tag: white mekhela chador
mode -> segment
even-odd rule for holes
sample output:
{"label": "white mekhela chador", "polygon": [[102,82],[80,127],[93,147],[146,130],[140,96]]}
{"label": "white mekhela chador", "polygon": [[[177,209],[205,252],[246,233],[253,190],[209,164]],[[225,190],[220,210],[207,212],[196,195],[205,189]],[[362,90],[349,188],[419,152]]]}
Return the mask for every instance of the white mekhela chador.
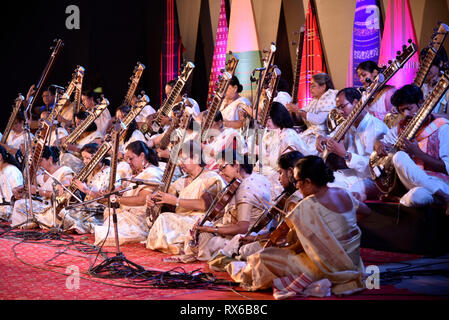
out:
{"label": "white mekhela chador", "polygon": [[[19,186],[23,185],[23,176],[20,170],[15,166],[8,163],[0,172],[0,203],[10,202],[13,195],[13,189]],[[4,219],[9,220],[13,209],[11,205],[0,206],[0,218]]]}
{"label": "white mekhela chador", "polygon": [[[20,149],[21,144],[25,144],[25,140],[26,136],[24,131],[20,132],[22,133],[17,133],[12,130],[11,130],[7,139],[6,144],[10,147],[14,149]],[[33,134],[30,134],[31,143],[33,142],[34,136]]]}
{"label": "white mekhela chador", "polygon": [[51,131],[50,140],[49,138],[50,143],[49,144],[50,146],[54,146],[59,148],[60,144],[60,139],[61,139],[68,136],[68,133],[66,129],[61,127],[53,127]]}
{"label": "white mekhela chador", "polygon": [[109,123],[111,119],[111,115],[109,110],[107,107],[95,121],[95,123],[97,126],[97,131],[101,133],[101,135],[105,135]]}
{"label": "white mekhela chador", "polygon": [[247,145],[245,140],[238,130],[231,128],[226,128],[221,132],[218,130],[210,130],[209,135],[213,138],[208,140],[211,141],[203,147],[204,159],[207,164],[207,168],[214,170],[218,170],[218,166],[216,161],[216,157],[225,149],[230,150],[236,149],[239,154],[246,154],[248,151]]}
{"label": "white mekhela chador", "polygon": [[[49,227],[53,226],[54,218],[54,213],[51,207],[51,203],[50,199],[46,199],[42,202],[36,200],[32,200],[32,206],[34,217],[39,222]],[[25,226],[31,227],[36,226],[34,222],[29,223],[33,217],[30,216],[30,204],[28,198],[24,199],[21,199],[15,202],[12,217],[12,225],[15,226],[27,222]],[[72,169],[66,166],[62,166],[52,174],[59,182],[69,183],[75,174]],[[46,175],[40,177],[36,176],[36,180],[41,188],[45,191],[49,191],[53,192],[53,180]]]}
{"label": "white mekhela chador", "polygon": [[332,211],[318,202],[314,195],[308,197],[301,201],[287,217],[288,222],[293,228],[303,249],[297,252],[285,248],[269,247],[247,257],[247,262],[239,261],[229,263],[226,268],[233,281],[240,282],[243,288],[253,291],[271,288],[275,279],[291,276],[296,279],[300,277],[306,277],[309,284],[322,279],[328,279],[332,284],[332,293],[337,294],[350,294],[361,290],[365,287],[362,279],[364,268],[360,253],[361,232],[356,222],[356,211],[360,203],[349,194],[353,204],[351,210],[343,213],[339,213]]}
{"label": "white mekhela chador", "polygon": [[242,120],[240,117],[239,111],[243,110],[247,110],[248,111],[250,109],[251,103],[246,97],[239,97],[239,98],[233,101],[227,105],[222,104],[220,111],[222,115],[224,121],[235,121]]}
{"label": "white mekhela chador", "polygon": [[[128,206],[122,205],[116,210],[117,218],[117,224],[119,239],[119,244],[144,241],[147,237],[149,229],[146,220],[146,209],[145,205],[139,206]],[[114,246],[116,242],[112,217],[112,209],[108,217],[108,207],[105,211],[105,219],[102,226],[95,226],[95,245],[101,245],[104,243],[105,246]],[[163,174],[162,170],[158,167],[151,165],[133,178],[139,179],[154,183],[161,183]],[[135,189],[128,191],[123,194],[124,197],[128,197],[137,196],[141,190],[151,188],[145,185],[140,185]]]}
{"label": "white mekhela chador", "polygon": [[300,137],[303,142],[300,150],[305,156],[310,155],[317,155],[318,151],[316,149],[316,141],[317,137],[327,135],[327,126],[326,122],[329,112],[336,107],[336,96],[338,92],[337,90],[329,89],[318,99],[313,99],[301,110],[307,112],[307,118],[303,119],[307,126],[307,128],[304,132],[300,133]]}
{"label": "white mekhela chador", "polygon": [[[70,152],[64,152],[61,156],[61,163],[63,166],[67,166],[71,168],[76,173],[80,171],[84,166],[83,160],[81,159],[80,155],[76,155]],[[96,139],[102,138],[102,134],[98,130],[91,133],[77,140],[76,145],[79,149],[88,144],[94,143]]]}
{"label": "white mekhela chador", "polygon": [[[264,175],[271,183],[271,198],[274,199],[284,190],[279,181],[278,164],[279,157],[285,153],[292,151],[298,151],[302,153],[304,152],[303,148],[304,144],[299,135],[296,131],[290,128],[283,129],[278,129],[268,130],[263,136],[261,149],[262,168],[260,168],[260,158],[254,168],[255,171]],[[259,151],[257,145],[255,151],[257,154]]]}
{"label": "white mekhela chador", "polygon": [[[105,205],[95,202],[90,204],[69,210],[63,209],[59,214],[60,217],[63,223],[63,229],[66,231],[74,231],[79,234],[93,233],[95,226],[103,224],[103,213],[105,209]],[[109,166],[105,166],[98,172],[93,173],[87,178],[86,183],[87,187],[94,192],[102,191],[103,189],[105,191],[109,189],[110,173],[111,168]],[[120,188],[120,183],[118,182],[120,178],[117,172],[116,179],[115,188]],[[93,200],[91,195],[87,194],[85,200],[86,201]]]}
{"label": "white mekhela chador", "polygon": [[[249,230],[254,224],[263,212],[265,207],[261,201],[265,201],[269,203],[271,201],[270,188],[270,182],[263,175],[253,172],[251,175],[244,179],[231,200],[225,208],[225,213],[222,219],[218,220],[214,225],[219,227],[236,224],[242,221],[249,222]],[[237,251],[238,247],[233,244],[239,241],[231,241],[234,239],[238,240],[241,235],[229,236],[224,236],[214,235],[210,233],[201,233],[199,238],[197,259],[203,261],[208,261],[216,255],[220,250],[231,251]],[[252,206],[251,210],[242,212],[238,212],[238,206],[242,204],[248,204]],[[189,246],[188,241],[185,245],[185,251],[188,252]]]}
{"label": "white mekhela chador", "polygon": [[[175,213],[169,212],[161,213],[152,226],[147,238],[146,247],[152,250],[156,250],[171,254],[178,254],[182,253],[184,243],[190,239],[190,231],[198,220],[203,216],[205,212],[199,211],[187,211],[178,207]],[[183,199],[199,199],[207,192],[214,197],[225,187],[226,183],[219,174],[214,171],[205,170],[194,180],[187,185],[187,178],[182,178],[176,181],[170,188],[170,193],[174,194],[178,190],[178,198]]]}
{"label": "white mekhela chador", "polygon": [[369,158],[374,149],[374,143],[378,140],[382,139],[384,135],[388,132],[388,128],[385,123],[380,120],[369,113],[367,113],[356,129],[353,125],[346,134],[344,140],[344,144],[347,151],[351,153],[351,161],[346,161],[347,169],[338,170],[334,173],[335,181],[328,186],[339,187],[354,193],[358,193],[363,201],[369,198],[377,198],[378,193],[378,189],[371,178],[369,167]]}

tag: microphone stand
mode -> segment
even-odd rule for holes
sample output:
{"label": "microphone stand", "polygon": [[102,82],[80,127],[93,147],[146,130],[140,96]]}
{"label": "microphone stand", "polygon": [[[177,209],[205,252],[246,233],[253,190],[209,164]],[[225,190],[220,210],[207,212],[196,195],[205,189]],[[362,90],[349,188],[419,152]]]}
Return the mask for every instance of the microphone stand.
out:
{"label": "microphone stand", "polygon": [[90,200],[88,201],[82,202],[78,204],[72,205],[65,207],[66,210],[69,210],[77,208],[81,206],[83,206],[108,198],[113,195],[119,195],[126,192],[137,188],[139,186],[137,185],[132,187],[131,187],[121,190],[112,192],[104,195],[95,199]]}
{"label": "microphone stand", "polygon": [[41,166],[41,170],[46,174],[53,180],[52,187],[53,191],[51,199],[52,206],[53,212],[53,228],[51,228],[49,232],[56,231],[56,233],[62,232],[61,228],[60,230],[60,225],[57,224],[57,212],[56,208],[57,204],[56,193],[57,193],[56,186],[59,185],[74,198],[79,202],[83,201],[80,199],[66,187],[51,174],[46,170],[42,167]]}

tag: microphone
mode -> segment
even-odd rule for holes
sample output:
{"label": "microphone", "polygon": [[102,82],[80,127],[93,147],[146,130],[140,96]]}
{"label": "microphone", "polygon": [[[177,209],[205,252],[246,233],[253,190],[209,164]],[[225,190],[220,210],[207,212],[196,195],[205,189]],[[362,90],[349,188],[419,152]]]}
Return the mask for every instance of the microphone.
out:
{"label": "microphone", "polygon": [[267,69],[264,67],[261,68],[257,68],[253,70],[253,73],[259,71],[263,71]]}
{"label": "microphone", "polygon": [[121,181],[125,181],[137,184],[138,185],[144,185],[158,187],[162,185],[161,183],[152,182],[145,180],[140,179],[126,178],[122,178]]}
{"label": "microphone", "polygon": [[56,85],[53,84],[48,87],[52,87],[57,89],[64,90],[65,90],[65,88],[57,85]]}

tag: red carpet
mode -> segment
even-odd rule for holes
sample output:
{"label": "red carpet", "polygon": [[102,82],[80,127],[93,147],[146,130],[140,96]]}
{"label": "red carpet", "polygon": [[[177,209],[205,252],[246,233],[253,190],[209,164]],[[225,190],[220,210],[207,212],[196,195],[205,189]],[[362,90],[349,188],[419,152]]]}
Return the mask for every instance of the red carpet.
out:
{"label": "red carpet", "polygon": [[[244,292],[239,287],[235,287],[236,292],[231,290],[175,289],[139,288],[129,281],[125,280],[99,279],[85,273],[95,258],[95,254],[86,254],[74,249],[65,247],[62,241],[21,242],[21,240],[0,238],[0,300],[249,300],[273,300],[272,291],[258,292]],[[143,244],[122,245],[121,250],[127,259],[142,266],[147,270],[168,271],[176,267],[182,267],[188,272],[200,269],[207,273],[214,273],[217,278],[230,280],[226,273],[211,272],[206,263],[177,264],[162,262],[167,255],[145,249]],[[357,295],[343,298],[332,297],[329,299],[336,300],[419,299],[433,299],[421,295],[417,295],[406,290],[399,290],[392,286],[383,286],[378,290],[366,290]],[[365,265],[390,263],[415,259],[421,256],[381,252],[362,248],[362,255]],[[73,279],[73,270],[78,268],[80,274],[79,287]],[[113,256],[115,247],[106,248]],[[93,243],[91,235],[85,242],[89,244]],[[76,240],[83,239],[77,235]],[[98,259],[97,264],[102,260]]]}

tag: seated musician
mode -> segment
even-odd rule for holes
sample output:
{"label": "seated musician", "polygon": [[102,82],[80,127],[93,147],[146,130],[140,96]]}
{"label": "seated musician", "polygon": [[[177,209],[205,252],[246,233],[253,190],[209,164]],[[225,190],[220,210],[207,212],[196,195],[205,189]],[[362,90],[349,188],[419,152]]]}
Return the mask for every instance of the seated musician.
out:
{"label": "seated musician", "polygon": [[[26,136],[24,128],[25,118],[23,111],[17,112],[17,116],[13,124],[5,144],[1,143],[0,144],[2,146],[6,149],[7,152],[15,157],[20,149],[22,154],[23,154]],[[34,137],[30,132],[30,139],[31,139],[30,143],[34,142],[33,141]]]}
{"label": "seated musician", "polygon": [[[397,112],[391,103],[390,99],[396,89],[394,86],[385,85],[379,92],[375,94],[373,101],[367,106],[367,111],[382,121],[384,121],[386,114],[391,112],[393,113]],[[368,88],[370,84],[375,78],[382,70],[375,62],[371,61],[366,61],[359,64],[357,68],[357,74],[364,88]],[[367,92],[363,92],[364,96]]]}
{"label": "seated musician", "polygon": [[[281,155],[287,152],[294,151],[298,151],[304,154],[309,148],[300,137],[300,136],[293,128],[294,124],[290,114],[282,104],[277,102],[273,102],[271,107],[267,124],[268,132],[264,134],[261,144],[262,153],[259,157],[258,163],[256,163],[255,170],[265,176],[271,182],[271,198],[274,199],[282,192],[283,188],[279,182],[278,165],[278,160]],[[256,149],[249,151],[257,153],[259,152],[259,147],[254,148]],[[258,165],[262,163],[262,168]]]}
{"label": "seated musician", "polygon": [[338,91],[334,90],[334,86],[332,80],[328,74],[323,73],[313,75],[310,86],[310,94],[313,99],[301,110],[290,107],[290,111],[296,113],[298,118],[301,118],[308,128],[300,134],[300,137],[303,141],[303,148],[299,151],[306,155],[316,154],[318,153],[315,147],[317,137],[326,133],[327,129],[326,122],[329,112],[336,107],[336,95]]}
{"label": "seated musician", "polygon": [[[49,138],[49,145],[52,146],[58,147],[59,150],[60,140],[69,135],[65,128],[61,127],[60,123],[58,122],[57,124],[56,122],[52,128]],[[40,116],[41,119],[47,119],[49,115],[49,111],[42,111],[41,115]]]}
{"label": "seated musician", "polygon": [[0,212],[0,218],[5,220],[9,220],[12,212],[11,199],[12,201],[13,191],[15,188],[23,185],[23,176],[20,170],[20,165],[12,155],[8,153],[4,147],[0,146]]}
{"label": "seated musician", "polygon": [[220,110],[222,114],[223,120],[223,125],[227,128],[241,129],[245,124],[247,117],[252,114],[251,103],[247,98],[240,95],[243,90],[243,86],[241,85],[239,79],[235,76],[233,76],[229,84],[224,100],[221,105]]}
{"label": "seated musician", "polygon": [[167,205],[176,206],[175,212],[163,212],[154,221],[147,238],[146,247],[152,250],[156,250],[171,254],[182,254],[185,242],[189,237],[190,231],[199,218],[203,216],[218,193],[225,186],[225,182],[217,172],[208,170],[203,159],[201,146],[197,141],[191,140],[184,143],[179,154],[179,165],[182,171],[187,175],[177,180],[170,186],[169,193],[165,193],[158,191],[147,198],[147,207],[151,209],[156,205]]}
{"label": "seated musician", "polygon": [[[227,183],[232,183],[234,179],[240,180],[240,184],[237,189],[231,189],[232,198],[227,197],[228,201],[224,210],[216,219],[213,224],[204,225],[199,226],[200,218],[192,229],[192,233],[199,232],[198,238],[193,234],[195,244],[190,243],[191,237],[185,244],[185,252],[193,260],[210,261],[220,250],[225,248],[232,240],[236,236],[236,241],[242,235],[248,232],[263,212],[264,207],[262,201],[270,202],[270,182],[262,175],[253,172],[253,165],[248,162],[248,157],[238,154],[234,149],[229,149],[228,154],[224,150],[222,158],[219,162],[220,173]],[[218,203],[217,205],[221,207],[225,204]],[[232,159],[226,159],[232,157]]]}
{"label": "seated musician", "polygon": [[[279,181],[284,189],[283,192],[272,203],[285,212],[289,212],[303,197],[300,191],[296,189],[296,182],[294,178],[294,170],[295,164],[304,157],[299,151],[291,151],[280,156],[278,163]],[[263,248],[261,244],[270,238],[271,232],[279,225],[282,220],[283,215],[278,213],[273,209],[274,214],[268,217],[270,219],[265,220],[266,226],[258,225],[258,230],[256,230],[247,236],[240,239],[241,246],[239,252],[236,253],[243,258]]]}
{"label": "seated musician", "polygon": [[[135,118],[138,127],[140,130],[146,121],[147,117],[151,115],[156,113],[155,109],[149,104],[147,104],[142,110]],[[139,88],[137,88],[134,95],[131,100],[131,107],[133,108],[137,103],[139,99],[137,96],[141,94],[143,90]]]}
{"label": "seated musician", "polygon": [[[449,125],[449,121],[443,118],[436,118],[431,114],[416,136],[415,140],[411,141],[405,140],[402,144],[402,150],[393,155],[393,163],[398,177],[408,192],[400,197],[400,203],[405,206],[412,207],[425,206],[434,203],[443,203],[449,213]],[[379,156],[386,155],[390,146],[396,143],[401,131],[419,110],[419,105],[423,95],[421,89],[415,85],[406,85],[400,89],[391,97],[392,102],[405,119],[400,124],[389,131],[381,142],[376,143],[375,150]]]}
{"label": "seated musician", "polygon": [[305,197],[286,218],[287,225],[294,230],[299,241],[290,246],[282,248],[268,246],[256,253],[247,257],[247,262],[231,262],[226,268],[232,279],[241,284],[243,288],[253,291],[267,289],[273,287],[273,280],[287,276],[300,277],[310,284],[323,279],[328,279],[332,285],[332,294],[349,294],[364,289],[364,283],[362,279],[364,268],[360,255],[361,232],[356,221],[356,214],[369,214],[369,209],[343,189],[326,187],[328,183],[334,180],[332,171],[327,167],[322,159],[316,156],[307,156],[297,162],[294,170],[298,188]]}
{"label": "seated musician", "polygon": [[[441,77],[441,74],[445,72],[446,66],[439,51],[432,62],[431,66],[422,86],[423,95],[425,100],[432,91]],[[434,113],[436,117],[443,117],[449,120],[449,112],[448,108],[449,98],[449,92],[446,92],[436,106],[432,112]],[[425,49],[423,51],[427,52]],[[444,48],[439,49],[443,50]]]}
{"label": "seated musician", "polygon": [[[82,103],[86,110],[92,112],[94,111],[97,104],[96,102],[98,99],[98,95],[96,92],[87,90],[82,93]],[[95,123],[97,127],[98,133],[99,131],[102,135],[106,134],[106,130],[111,119],[111,115],[109,110],[107,107],[95,121]]]}
{"label": "seated musician", "polygon": [[[31,194],[37,197],[31,203],[34,216],[31,216],[30,205],[28,198],[28,193],[24,191],[23,185],[14,190],[14,197],[21,200],[15,201],[12,217],[12,225],[23,228],[34,228],[38,226],[45,228],[53,226],[54,216],[53,211],[51,207],[50,200],[55,191],[57,195],[62,193],[63,189],[59,184],[54,185],[53,179],[42,170],[41,174],[36,176],[36,184],[31,184]],[[69,185],[74,173],[72,169],[66,166],[62,166],[58,165],[59,161],[59,152],[58,148],[45,146],[42,155],[41,167],[53,176],[58,181],[65,186]]]}
{"label": "seated musician", "polygon": [[[121,206],[116,209],[117,219],[117,225],[120,244],[138,242],[144,241],[147,237],[148,233],[148,226],[146,222],[146,211],[145,204],[147,196],[152,194],[156,186],[141,184],[136,188],[128,191],[117,197],[117,203]],[[145,143],[141,141],[134,141],[127,146],[125,158],[132,170],[134,179],[140,180],[157,185],[161,183],[163,172],[158,166],[158,158],[155,150],[147,147]],[[113,226],[112,215],[113,211],[107,208],[104,213],[105,217],[102,226],[95,226],[95,244],[99,245],[112,246],[116,244]]]}
{"label": "seated musician", "polygon": [[[97,130],[97,126],[94,121],[80,136],[77,140],[75,144],[67,144],[67,149],[62,155],[61,160],[63,164],[70,167],[74,172],[78,172],[83,166],[83,162],[80,153],[82,148],[87,144],[95,143],[100,144],[102,141],[102,134]],[[75,115],[75,120],[76,126],[82,125],[82,122],[90,115],[85,111],[81,111]],[[64,143],[66,137],[61,138],[61,143]]]}
{"label": "seated musician", "polygon": [[[78,234],[93,233],[95,225],[102,225],[104,205],[96,202],[91,204],[69,210],[63,209],[59,215],[62,219],[63,223],[63,229],[66,231],[74,232]],[[109,159],[102,159],[95,167],[85,182],[78,180],[71,181],[85,196],[84,201],[92,200],[100,197],[107,192],[109,185],[111,171]],[[82,159],[85,167],[89,166],[93,157],[98,151],[100,146],[94,143],[92,144],[86,144],[81,150]],[[119,181],[120,177],[116,174],[116,181]],[[116,187],[120,185],[118,182]]]}
{"label": "seated musician", "polygon": [[[331,186],[343,188],[352,192],[355,197],[362,201],[369,199],[378,199],[379,195],[379,190],[371,178],[369,168],[369,158],[374,149],[375,142],[383,137],[388,131],[386,124],[372,115],[364,109],[357,118],[353,125],[345,135],[344,140],[339,143],[335,141],[332,137],[326,137],[322,136],[318,138],[316,148],[320,153],[324,151],[325,147],[333,154],[344,160],[342,164],[333,163],[328,165],[334,170],[335,181]],[[346,120],[362,97],[361,93],[356,88],[346,88],[339,91],[337,95],[337,108],[340,115]],[[330,156],[327,160],[332,161]]]}
{"label": "seated musician", "polygon": [[[215,158],[223,151],[221,150],[236,149],[241,154],[245,154],[248,152],[246,142],[238,130],[231,128],[225,128],[223,124],[223,118],[221,112],[218,110],[208,134],[208,140],[203,143],[203,148],[208,169],[218,170],[218,165]],[[207,115],[207,110],[202,117],[202,121],[204,121]]]}

